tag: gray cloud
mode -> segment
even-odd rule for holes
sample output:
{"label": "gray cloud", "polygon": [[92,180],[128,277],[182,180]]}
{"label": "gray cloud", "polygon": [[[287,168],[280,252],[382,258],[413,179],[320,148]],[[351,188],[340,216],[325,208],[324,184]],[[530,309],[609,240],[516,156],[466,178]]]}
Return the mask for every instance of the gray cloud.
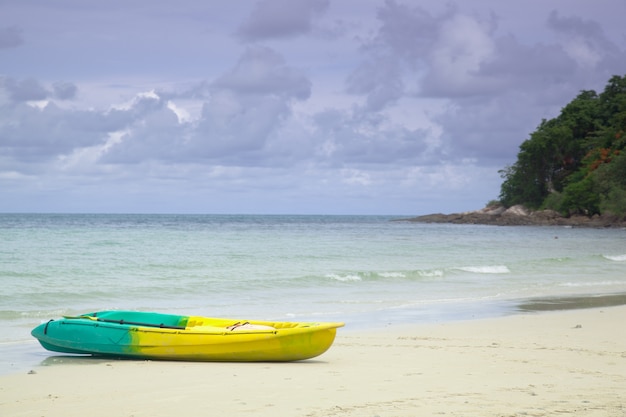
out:
{"label": "gray cloud", "polygon": [[4,49],[13,48],[17,47],[23,44],[22,31],[21,29],[15,26],[0,28],[0,49]]}
{"label": "gray cloud", "polygon": [[21,103],[12,107],[4,106],[0,118],[0,153],[24,162],[35,161],[51,160],[61,155],[67,155],[77,149],[103,143],[106,139],[106,135],[109,127],[105,116],[85,111],[70,111],[64,110],[51,103],[40,109]]}
{"label": "gray cloud", "polygon": [[73,99],[76,95],[78,88],[75,84],[66,82],[55,82],[52,86],[52,91],[45,87],[39,80],[32,78],[16,79],[12,77],[0,77],[0,88],[4,88],[10,99],[16,102],[41,101],[53,97],[60,100],[68,100]]}
{"label": "gray cloud", "polygon": [[365,116],[358,111],[354,112],[330,110],[316,114],[314,118],[316,129],[315,134],[318,159],[321,163],[336,167],[348,167],[363,168],[367,166],[381,164],[408,165],[422,163],[430,164],[426,157],[428,148],[426,141],[429,133],[427,129],[411,129],[392,123],[384,116],[372,114]]}
{"label": "gray cloud", "polygon": [[405,94],[405,88],[402,76],[402,67],[394,56],[375,56],[360,65],[347,79],[347,92],[353,94],[363,94],[367,96],[366,106],[368,111],[380,111],[386,106],[395,102]]}
{"label": "gray cloud", "polygon": [[20,80],[15,79],[11,77],[7,77],[3,79],[1,77],[2,85],[12,100],[17,102],[32,101],[44,100],[48,97],[49,93],[47,89],[43,87],[39,81],[33,78],[27,78]]}
{"label": "gray cloud", "polygon": [[[4,79],[2,85],[6,94],[11,100],[0,104],[0,155],[11,158],[22,163],[39,163],[43,161],[53,161],[83,149],[101,146],[107,142],[110,134],[127,128],[153,111],[153,107],[144,100],[139,100],[131,107],[127,109],[93,110],[80,110],[62,107],[47,99],[53,96],[61,100],[72,98],[78,88],[72,83],[55,83],[53,94],[46,89],[35,79],[14,80],[16,79]],[[44,102],[41,106],[35,106],[25,103],[32,100]],[[28,170],[26,166],[21,167]]]}
{"label": "gray cloud", "polygon": [[55,82],[53,86],[54,97],[60,100],[70,100],[76,97],[78,89],[76,85],[72,83],[64,82]]}
{"label": "gray cloud", "polygon": [[304,34],[311,31],[313,20],[323,14],[329,8],[329,0],[261,0],[256,4],[249,17],[238,30],[238,34],[244,41],[253,41],[274,38],[280,38],[291,37]]}
{"label": "gray cloud", "polygon": [[[608,64],[612,61],[621,61],[622,64],[626,63],[624,51],[620,49],[617,45],[609,40],[603,30],[602,26],[597,22],[584,19],[580,17],[564,17],[559,15],[556,11],[552,11],[549,16],[547,22],[548,27],[556,32],[560,37],[564,52],[568,54],[577,64],[580,68],[591,70],[596,70],[614,66]],[[613,65],[618,62],[612,62]]]}
{"label": "gray cloud", "polygon": [[347,92],[366,97],[364,111],[378,111],[392,107],[404,97],[447,99],[448,103],[444,111],[433,119],[442,127],[441,152],[448,158],[476,158],[480,160],[509,160],[517,153],[517,146],[542,118],[552,115],[559,109],[555,105],[569,102],[584,85],[601,83],[609,78],[606,68],[618,68],[626,53],[607,40],[599,24],[580,18],[564,18],[553,12],[546,16],[546,27],[564,35],[560,42],[554,41],[529,45],[521,43],[513,34],[498,36],[499,19],[492,14],[487,20],[480,20],[451,6],[439,14],[432,14],[420,7],[412,7],[390,0],[378,11],[379,29],[362,47],[363,61],[346,80]]}
{"label": "gray cloud", "polygon": [[286,98],[293,98],[303,100],[309,97],[312,83],[302,74],[294,68],[287,66],[282,56],[269,48],[257,46],[255,47],[248,47],[234,68],[229,72],[218,78],[213,84],[213,88],[217,90],[228,89],[238,94],[255,95],[279,95]]}
{"label": "gray cloud", "polygon": [[547,23],[549,28],[569,36],[583,36],[584,38],[597,40],[606,45],[612,43],[607,40],[600,24],[594,21],[590,21],[582,18],[583,17],[561,17],[557,11],[553,10],[548,17]]}
{"label": "gray cloud", "polygon": [[142,99],[143,104],[139,104],[129,111],[135,113],[141,107],[145,106],[145,101],[151,101],[150,111],[146,113],[139,111],[129,126],[129,130],[120,137],[119,142],[112,145],[98,161],[107,164],[135,164],[152,160],[163,161],[176,161],[183,162],[180,157],[185,145],[184,131],[185,127],[180,125],[174,112],[164,106],[162,101],[156,97],[152,99]]}

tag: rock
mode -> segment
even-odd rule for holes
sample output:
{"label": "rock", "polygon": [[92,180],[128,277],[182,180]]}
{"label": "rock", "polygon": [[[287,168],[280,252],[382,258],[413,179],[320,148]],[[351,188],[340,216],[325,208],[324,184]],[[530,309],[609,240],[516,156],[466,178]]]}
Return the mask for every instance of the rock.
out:
{"label": "rock", "polygon": [[530,213],[530,211],[524,207],[520,205],[516,205],[506,209],[503,213],[504,215],[523,216],[528,216]]}
{"label": "rock", "polygon": [[477,224],[508,226],[526,225],[545,226],[561,226],[602,228],[611,227],[626,227],[626,220],[610,215],[595,215],[591,217],[580,215],[573,215],[568,218],[553,210],[542,210],[534,211],[519,205],[506,209],[501,206],[489,206],[479,210],[460,213],[446,214],[441,213],[425,215],[401,220],[406,221],[428,223]]}

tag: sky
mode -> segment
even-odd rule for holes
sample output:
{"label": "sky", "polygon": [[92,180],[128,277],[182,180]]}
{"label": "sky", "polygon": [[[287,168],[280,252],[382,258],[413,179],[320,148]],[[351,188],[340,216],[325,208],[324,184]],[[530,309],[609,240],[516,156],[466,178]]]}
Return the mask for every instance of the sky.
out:
{"label": "sky", "polygon": [[414,215],[478,210],[499,196],[502,180],[499,171],[514,163],[521,144],[543,120],[552,118],[582,90],[602,91],[612,75],[626,75],[626,0],[529,0],[522,2],[494,0],[413,0],[239,0],[232,2],[197,0],[160,1],[150,0],[0,0],[0,212],[307,214],[369,214]]}

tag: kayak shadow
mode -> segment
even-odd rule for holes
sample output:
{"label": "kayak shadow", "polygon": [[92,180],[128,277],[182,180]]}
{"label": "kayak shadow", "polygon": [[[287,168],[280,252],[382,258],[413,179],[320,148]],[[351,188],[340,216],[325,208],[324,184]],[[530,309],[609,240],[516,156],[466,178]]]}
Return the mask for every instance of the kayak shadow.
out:
{"label": "kayak shadow", "polygon": [[43,366],[76,365],[92,365],[108,363],[121,360],[129,360],[131,359],[121,358],[103,357],[88,355],[56,355],[47,357],[38,365]]}
{"label": "kayak shadow", "polygon": [[80,355],[53,355],[47,357],[39,363],[40,366],[90,365],[105,364],[109,364],[120,361],[129,362],[144,362],[148,361],[174,363],[183,363],[225,364],[246,364],[246,363],[287,365],[291,364],[306,365],[314,365],[327,364],[328,362],[321,359],[311,359],[296,361],[253,361],[249,362],[229,361],[177,361],[161,360],[108,356]]}

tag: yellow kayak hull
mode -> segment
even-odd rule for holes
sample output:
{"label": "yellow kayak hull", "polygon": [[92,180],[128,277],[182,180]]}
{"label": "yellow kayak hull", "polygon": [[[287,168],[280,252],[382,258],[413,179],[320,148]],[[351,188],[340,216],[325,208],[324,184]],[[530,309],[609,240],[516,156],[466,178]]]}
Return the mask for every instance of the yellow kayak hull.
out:
{"label": "yellow kayak hull", "polygon": [[57,352],[165,360],[204,361],[295,361],[309,359],[320,355],[330,348],[335,338],[337,329],[345,323],[278,322],[170,315],[164,314],[127,311],[105,311],[60,319],[41,324],[31,332],[46,349]]}

